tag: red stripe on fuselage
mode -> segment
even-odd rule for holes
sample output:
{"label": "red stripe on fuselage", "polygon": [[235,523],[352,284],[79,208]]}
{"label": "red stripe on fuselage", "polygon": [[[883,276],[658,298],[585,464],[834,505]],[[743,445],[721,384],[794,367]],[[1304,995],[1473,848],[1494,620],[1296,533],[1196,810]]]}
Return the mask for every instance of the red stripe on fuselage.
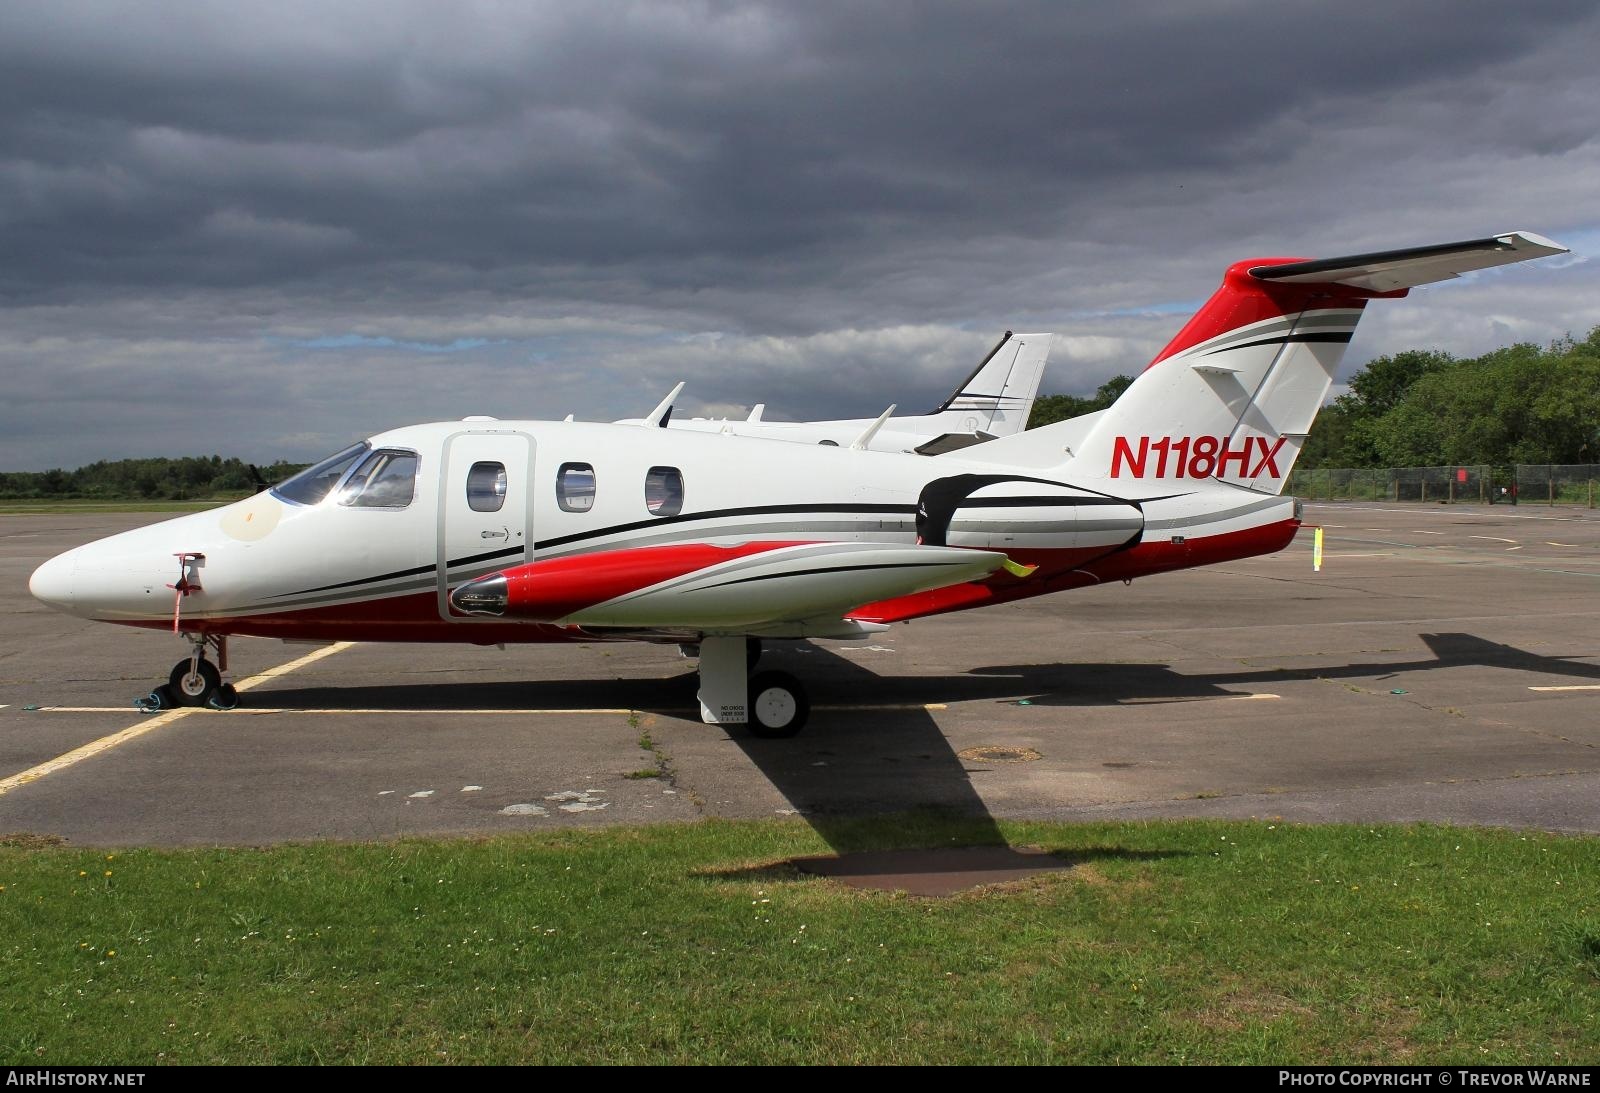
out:
{"label": "red stripe on fuselage", "polygon": [[[475,643],[479,644],[572,642],[598,640],[578,628],[530,623],[481,622],[475,619],[452,621],[440,618],[436,591],[431,591],[273,613],[217,618],[184,618],[182,627],[187,631],[215,634],[259,636],[286,640]],[[141,621],[127,624],[169,631],[171,621]]]}

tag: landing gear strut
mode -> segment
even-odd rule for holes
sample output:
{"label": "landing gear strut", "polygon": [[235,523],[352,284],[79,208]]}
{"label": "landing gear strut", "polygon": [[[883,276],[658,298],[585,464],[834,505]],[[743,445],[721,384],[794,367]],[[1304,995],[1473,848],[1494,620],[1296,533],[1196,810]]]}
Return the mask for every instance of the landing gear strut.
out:
{"label": "landing gear strut", "polygon": [[700,643],[699,692],[702,720],[709,724],[747,724],[754,735],[766,738],[792,737],[802,729],[809,714],[809,701],[799,681],[787,673],[771,671],[748,675],[759,655],[760,643],[738,636],[706,636]]}
{"label": "landing gear strut", "polygon": [[[227,669],[227,650],[226,637],[191,633],[185,635],[192,644],[191,655],[175,664],[165,685],[158,687],[137,704],[148,712],[183,706],[209,706],[214,709],[229,710],[238,706],[238,695],[233,685],[222,681],[222,673]],[[218,664],[206,659],[207,646],[215,648]]]}

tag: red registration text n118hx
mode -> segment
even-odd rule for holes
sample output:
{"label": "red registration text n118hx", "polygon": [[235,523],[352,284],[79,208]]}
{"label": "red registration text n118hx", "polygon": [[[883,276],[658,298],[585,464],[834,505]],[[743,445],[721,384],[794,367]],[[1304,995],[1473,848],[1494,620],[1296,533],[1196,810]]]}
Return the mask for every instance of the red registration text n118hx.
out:
{"label": "red registration text n118hx", "polygon": [[1183,477],[1201,479],[1217,476],[1228,477],[1231,470],[1238,478],[1256,478],[1265,473],[1274,479],[1282,476],[1275,459],[1287,439],[1280,436],[1270,447],[1264,437],[1221,438],[1210,436],[1152,439],[1148,437],[1139,437],[1136,453],[1128,437],[1115,437],[1110,478],[1122,477],[1125,463],[1130,477]]}

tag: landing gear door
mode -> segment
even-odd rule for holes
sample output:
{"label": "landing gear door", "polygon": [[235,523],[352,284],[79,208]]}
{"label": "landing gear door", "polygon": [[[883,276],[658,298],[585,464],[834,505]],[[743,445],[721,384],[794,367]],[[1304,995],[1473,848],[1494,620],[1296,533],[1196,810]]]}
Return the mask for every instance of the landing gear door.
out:
{"label": "landing gear door", "polygon": [[461,623],[480,621],[453,611],[447,599],[451,590],[465,581],[525,563],[531,546],[532,480],[534,448],[532,438],[518,431],[461,431],[446,439],[442,459],[442,478],[439,496],[437,574],[438,610],[442,618]]}

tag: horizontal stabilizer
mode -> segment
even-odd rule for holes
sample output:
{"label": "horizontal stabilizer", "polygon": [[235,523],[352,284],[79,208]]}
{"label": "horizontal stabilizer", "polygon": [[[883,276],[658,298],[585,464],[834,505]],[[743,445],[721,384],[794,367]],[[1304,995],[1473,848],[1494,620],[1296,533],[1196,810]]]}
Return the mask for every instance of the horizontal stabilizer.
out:
{"label": "horizontal stabilizer", "polygon": [[1547,238],[1528,232],[1512,232],[1484,239],[1276,265],[1255,266],[1248,271],[1252,277],[1270,282],[1309,284],[1338,284],[1374,292],[1389,292],[1454,278],[1463,273],[1567,252],[1567,249]]}

